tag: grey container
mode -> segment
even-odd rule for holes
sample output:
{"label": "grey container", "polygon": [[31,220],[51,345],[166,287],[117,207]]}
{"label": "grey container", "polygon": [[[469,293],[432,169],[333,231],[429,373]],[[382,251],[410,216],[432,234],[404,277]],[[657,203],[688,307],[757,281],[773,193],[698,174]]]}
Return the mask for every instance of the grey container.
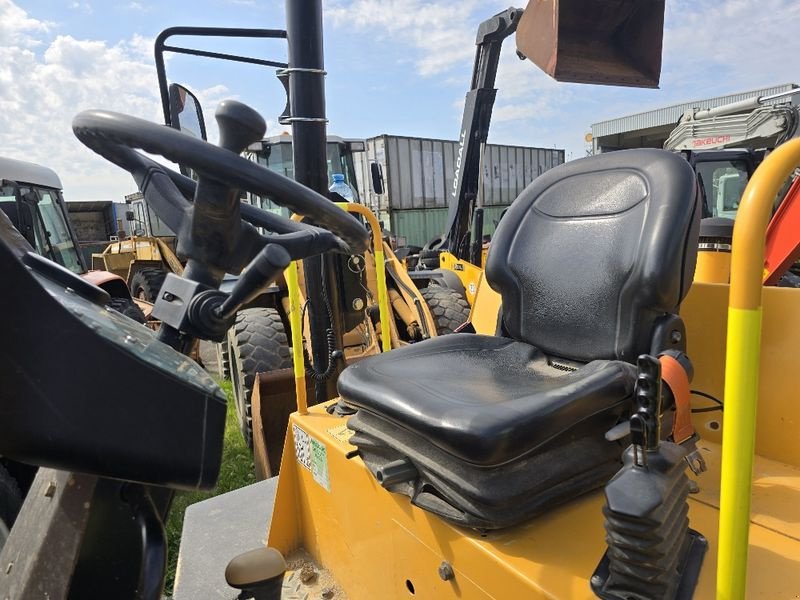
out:
{"label": "grey container", "polygon": [[[454,174],[459,145],[457,141],[387,135],[366,139],[366,151],[356,155],[357,178],[364,203],[376,213],[379,219],[397,235],[406,238],[410,244],[420,245],[443,232],[447,207],[452,199]],[[488,144],[485,148],[479,186],[478,205],[487,208],[508,206],[530,182],[547,170],[564,162],[564,150]],[[379,196],[372,190],[369,164],[374,162],[380,165],[383,174],[385,193]],[[487,233],[493,231],[493,221],[488,218],[484,220]],[[400,211],[415,211],[407,215],[394,215]]]}

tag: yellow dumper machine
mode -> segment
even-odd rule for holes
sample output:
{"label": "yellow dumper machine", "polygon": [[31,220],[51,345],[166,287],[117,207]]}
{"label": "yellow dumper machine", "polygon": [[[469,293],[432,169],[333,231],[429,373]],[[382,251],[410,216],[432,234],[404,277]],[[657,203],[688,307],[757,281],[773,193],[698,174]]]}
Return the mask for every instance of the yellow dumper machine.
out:
{"label": "yellow dumper machine", "polygon": [[[776,192],[800,162],[800,140],[780,146],[764,161],[748,184],[736,219],[729,284],[694,281],[702,200],[693,171],[680,156],[656,149],[622,151],[569,162],[542,175],[518,197],[496,230],[474,312],[494,305],[494,318],[475,319],[477,332],[440,336],[361,360],[345,368],[338,380],[338,396],[311,407],[304,400],[303,369],[296,368],[299,410],[291,416],[266,543],[227,562],[226,579],[244,598],[273,599],[312,592],[326,598],[610,599],[614,600],[792,598],[800,594],[800,410],[793,400],[791,377],[799,369],[800,291],[761,285],[765,233]],[[2,266],[26,293],[3,299],[2,315],[47,303],[50,321],[62,316],[88,354],[101,351],[127,365],[135,376],[113,405],[64,379],[55,389],[30,377],[12,377],[6,364],[23,349],[47,351],[27,329],[9,326],[10,343],[0,346],[0,373],[11,389],[2,393],[0,454],[61,470],[43,469],[0,556],[0,588],[8,597],[131,597],[160,598],[163,573],[163,530],[171,489],[209,488],[218,473],[225,407],[218,390],[177,353],[193,337],[217,337],[249,288],[278,275],[290,262],[285,246],[302,235],[314,251],[363,251],[368,237],[362,226],[316,192],[235,156],[264,123],[252,109],[228,101],[218,109],[222,149],[125,115],[90,110],[76,117],[73,129],[84,144],[129,170],[149,193],[142,169],[161,181],[162,213],[183,212],[195,233],[183,277],[168,275],[154,311],[163,324],[159,335],[125,329],[126,338],[114,336],[125,324],[65,292],[65,284],[26,264],[25,253],[0,244]],[[653,86],[658,82],[664,1],[531,1],[518,25],[517,48],[559,80]],[[210,236],[232,258],[211,257],[200,233],[214,233],[208,211],[238,225],[238,189],[264,192],[325,228],[292,229],[276,219],[276,234],[262,247],[243,224],[240,237]],[[290,89],[309,92],[322,90],[321,5],[317,0],[287,1]],[[134,147],[163,154],[200,172],[196,187],[135,152]],[[295,127],[319,123],[321,109],[300,93],[290,95]],[[230,296],[213,290],[220,273],[241,265],[251,262]],[[288,586],[313,563],[317,587]],[[138,525],[137,536],[108,536],[127,521]],[[168,180],[193,195],[193,203],[170,196]],[[134,397],[139,385],[164,391],[165,398]],[[294,131],[296,172],[303,146],[301,127]],[[18,359],[12,364],[24,374],[34,373],[38,365]],[[69,527],[54,517],[54,506],[69,511]],[[59,553],[42,540],[62,540]],[[92,425],[91,441],[77,436]],[[182,410],[184,427],[173,428]]]}
{"label": "yellow dumper machine", "polygon": [[[775,193],[800,160],[800,143],[780,148],[756,174],[737,217],[730,286],[693,281],[701,207],[696,182],[683,158],[658,151],[627,151],[575,161],[542,176],[519,197],[498,227],[486,268],[487,295],[502,299],[501,319],[475,335],[447,336],[354,365],[339,378],[340,402],[358,410],[346,422],[327,407],[300,408],[290,425],[295,444],[287,444],[267,545],[290,557],[304,549],[353,598],[790,598],[800,592],[800,544],[797,527],[800,466],[787,374],[793,371],[797,292],[762,285],[763,241]],[[518,29],[518,49],[560,80],[652,86],[658,81],[662,3],[602,3],[564,14],[575,2],[531,2]],[[232,561],[227,574],[234,580],[253,553]],[[765,306],[763,345],[769,356],[759,360],[763,297]],[[607,38],[581,39],[582,33],[599,26]],[[496,316],[486,305],[474,307]]]}

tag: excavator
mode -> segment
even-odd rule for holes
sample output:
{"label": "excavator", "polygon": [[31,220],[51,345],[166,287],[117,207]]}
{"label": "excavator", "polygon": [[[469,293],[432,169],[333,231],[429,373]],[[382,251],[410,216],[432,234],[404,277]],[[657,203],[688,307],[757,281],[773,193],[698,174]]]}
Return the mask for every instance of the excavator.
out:
{"label": "excavator", "polygon": [[753,173],[768,151],[797,136],[800,129],[800,111],[792,99],[800,92],[800,87],[778,93],[752,98],[707,109],[694,108],[686,111],[663,145],[665,149],[681,153],[697,172],[706,200],[704,216],[733,218],[746,185]]}
{"label": "excavator", "polygon": [[[665,149],[681,153],[695,171],[704,199],[704,222],[701,233],[700,248],[712,260],[727,265],[734,220],[747,184],[758,166],[767,154],[785,142],[798,136],[800,125],[800,111],[793,99],[800,91],[799,87],[775,94],[760,96],[707,109],[694,108],[687,110],[664,144]],[[776,195],[773,207],[774,215],[768,231],[764,275],[764,283],[792,287],[800,287],[800,277],[795,263],[800,257],[800,241],[791,233],[800,223],[800,181],[793,172]],[[713,270],[726,282],[727,268]]]}
{"label": "excavator", "polygon": [[[313,407],[301,403],[291,418],[279,478],[263,483],[273,494],[267,531],[252,531],[252,550],[225,555],[222,533],[193,549],[205,561],[193,592],[175,590],[184,597],[291,598],[508,598],[697,599],[792,598],[800,589],[797,501],[800,477],[793,374],[797,371],[800,291],[762,285],[764,241],[775,195],[786,177],[800,164],[800,140],[790,140],[771,153],[755,172],[743,195],[733,235],[729,283],[711,283],[695,277],[702,201],[695,174],[681,156],[659,149],[628,150],[579,159],[547,172],[519,196],[497,228],[484,277],[503,304],[493,332],[443,335],[348,365],[338,378],[336,395]],[[302,255],[363,252],[370,238],[364,226],[323,196],[325,129],[323,96],[322,3],[318,0],[290,0],[285,4],[289,61],[295,156],[301,182],[290,180],[239,157],[239,152],[263,133],[264,121],[253,109],[229,100],[218,107],[219,147],[144,120],[100,110],[86,110],[73,120],[73,131],[85,145],[130,172],[161,217],[183,231],[189,260],[183,276],[168,274],[155,310],[163,324],[157,335],[103,309],[73,274],[41,265],[23,241],[0,227],[0,265],[19,293],[0,297],[6,343],[0,346],[0,453],[43,466],[0,555],[0,592],[11,598],[161,598],[165,555],[163,524],[175,489],[209,489],[219,473],[226,403],[217,385],[184,355],[194,337],[219,338],[242,300]],[[577,3],[532,0],[521,17],[516,36],[518,50],[559,81],[653,86],[660,72],[664,2],[620,1]],[[58,331],[86,356],[103,356],[126,369],[130,380],[112,402],[90,390],[75,357],[59,360],[37,332]],[[241,219],[239,192],[265,193],[316,225],[265,214],[273,233],[266,236]],[[198,173],[196,184],[136,151],[162,154]],[[230,294],[217,290],[223,275],[248,266]],[[192,560],[182,548],[178,580],[183,587]],[[227,530],[246,515],[216,513]]]}

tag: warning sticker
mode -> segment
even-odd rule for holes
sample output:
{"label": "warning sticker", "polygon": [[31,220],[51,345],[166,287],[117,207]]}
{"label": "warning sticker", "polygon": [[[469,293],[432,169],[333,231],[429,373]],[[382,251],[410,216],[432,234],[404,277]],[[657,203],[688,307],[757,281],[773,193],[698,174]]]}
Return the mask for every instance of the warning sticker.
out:
{"label": "warning sticker", "polygon": [[322,443],[311,437],[312,461],[312,467],[311,469],[313,477],[323,488],[330,492],[330,485],[328,469],[327,453],[326,446]]}
{"label": "warning sticker", "polygon": [[311,471],[311,459],[310,436],[295,424],[293,424],[293,433],[296,456],[299,463]]}
{"label": "warning sticker", "polygon": [[312,437],[295,424],[293,424],[293,433],[296,457],[299,464],[303,466],[311,472],[313,477],[316,482],[328,491],[330,491],[330,485],[327,456],[327,450],[324,444]]}
{"label": "warning sticker", "polygon": [[330,435],[339,441],[343,443],[349,443],[350,439],[355,432],[347,427],[347,425],[342,425],[326,430]]}

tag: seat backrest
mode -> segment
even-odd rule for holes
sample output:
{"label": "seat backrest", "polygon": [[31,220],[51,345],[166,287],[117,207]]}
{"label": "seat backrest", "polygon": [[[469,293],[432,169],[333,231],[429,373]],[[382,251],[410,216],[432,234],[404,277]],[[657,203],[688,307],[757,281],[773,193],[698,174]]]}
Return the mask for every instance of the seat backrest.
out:
{"label": "seat backrest", "polygon": [[687,162],[677,154],[655,149],[636,149],[602,154],[566,163],[541,175],[520,194],[500,223],[491,244],[486,267],[487,281],[502,297],[504,327],[510,336],[537,346],[548,354],[575,360],[616,359],[634,362],[639,354],[649,352],[655,319],[666,314],[676,314],[691,284],[695,267],[701,205],[695,174]]}

